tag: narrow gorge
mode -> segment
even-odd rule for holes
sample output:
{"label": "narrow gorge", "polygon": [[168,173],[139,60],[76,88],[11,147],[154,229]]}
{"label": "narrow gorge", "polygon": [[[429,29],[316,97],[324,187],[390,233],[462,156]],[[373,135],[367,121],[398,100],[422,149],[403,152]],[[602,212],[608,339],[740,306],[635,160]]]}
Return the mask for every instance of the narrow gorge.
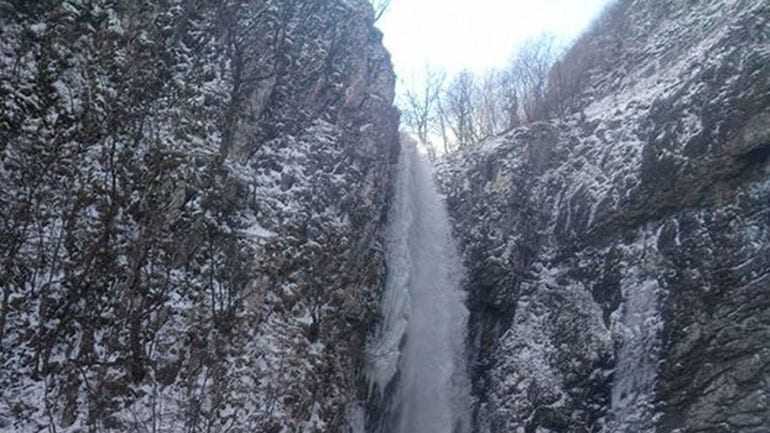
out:
{"label": "narrow gorge", "polygon": [[568,48],[550,78],[570,85],[552,116],[523,123],[430,160],[400,127],[394,68],[376,24],[380,14],[365,0],[0,0],[0,433],[770,433],[770,3],[764,0],[617,0]]}
{"label": "narrow gorge", "polygon": [[465,340],[468,312],[465,306],[465,293],[462,288],[463,267],[457,252],[446,210],[434,184],[431,165],[426,156],[418,153],[416,142],[403,137],[385,246],[387,273],[382,309],[382,322],[370,345],[370,382],[382,402],[380,420],[375,421],[370,431],[388,433],[411,433],[469,432],[470,408],[470,383],[467,376]]}

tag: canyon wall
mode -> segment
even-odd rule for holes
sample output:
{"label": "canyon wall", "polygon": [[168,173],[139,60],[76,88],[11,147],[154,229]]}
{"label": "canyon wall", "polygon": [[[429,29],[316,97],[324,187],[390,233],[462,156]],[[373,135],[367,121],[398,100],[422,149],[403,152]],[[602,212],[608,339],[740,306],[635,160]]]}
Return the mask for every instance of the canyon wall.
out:
{"label": "canyon wall", "polygon": [[439,177],[465,258],[471,315],[470,356],[475,403],[474,428],[480,432],[596,432],[761,433],[770,425],[770,74],[770,4],[760,0],[661,1],[622,0],[614,4],[564,58],[583,73],[583,84],[570,113],[556,120],[531,124],[450,156],[439,166]]}
{"label": "canyon wall", "polygon": [[22,432],[197,432],[345,431],[346,413],[367,396],[363,376],[364,344],[383,284],[384,262],[381,244],[392,169],[398,153],[398,112],[393,106],[395,76],[368,3],[360,0],[160,1],[11,1],[0,2],[0,397],[0,430]]}

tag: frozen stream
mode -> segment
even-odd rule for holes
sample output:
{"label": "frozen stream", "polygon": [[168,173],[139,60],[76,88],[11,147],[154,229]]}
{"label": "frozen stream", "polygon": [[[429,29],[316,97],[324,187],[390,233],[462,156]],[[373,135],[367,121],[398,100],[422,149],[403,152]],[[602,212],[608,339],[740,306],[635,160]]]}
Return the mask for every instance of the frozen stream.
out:
{"label": "frozen stream", "polygon": [[381,393],[383,404],[381,421],[372,429],[379,433],[464,433],[468,431],[469,384],[464,357],[468,312],[464,304],[465,296],[460,284],[463,270],[452,236],[447,212],[433,182],[431,163],[416,150],[414,143],[406,141],[403,145],[399,163],[394,200],[390,215],[386,243],[387,275],[382,310],[384,317],[375,339],[369,345],[369,376],[371,387]]}

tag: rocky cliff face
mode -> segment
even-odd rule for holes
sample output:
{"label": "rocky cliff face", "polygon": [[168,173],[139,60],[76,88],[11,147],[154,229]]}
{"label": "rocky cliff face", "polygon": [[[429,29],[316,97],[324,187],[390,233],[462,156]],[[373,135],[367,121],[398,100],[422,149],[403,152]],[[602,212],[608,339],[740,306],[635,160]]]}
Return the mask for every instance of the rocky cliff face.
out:
{"label": "rocky cliff face", "polygon": [[0,430],[21,432],[198,431],[221,432],[342,431],[349,402],[364,398],[359,371],[368,323],[372,320],[384,268],[379,245],[397,139],[398,114],[392,106],[394,77],[368,4],[360,0],[256,1],[49,1],[0,1],[0,369]]}
{"label": "rocky cliff face", "polygon": [[476,432],[765,432],[770,424],[770,113],[770,5],[764,1],[625,1],[619,1],[568,55],[588,61],[586,81],[573,113],[562,119],[531,125],[449,157],[438,172],[464,253],[472,315],[471,334]]}

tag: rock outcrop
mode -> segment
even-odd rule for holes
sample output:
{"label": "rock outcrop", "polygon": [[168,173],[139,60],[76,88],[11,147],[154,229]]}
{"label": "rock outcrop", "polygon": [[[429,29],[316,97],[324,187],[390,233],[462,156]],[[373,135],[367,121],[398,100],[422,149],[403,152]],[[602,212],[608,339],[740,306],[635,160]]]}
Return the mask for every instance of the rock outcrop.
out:
{"label": "rock outcrop", "polygon": [[0,431],[115,432],[216,432],[343,431],[349,404],[367,396],[360,371],[367,328],[373,319],[384,270],[381,240],[392,166],[398,151],[398,113],[392,105],[395,79],[369,4],[362,0],[250,1],[13,1],[0,1],[0,349]]}
{"label": "rock outcrop", "polygon": [[470,333],[476,432],[558,432],[761,433],[770,427],[770,106],[770,4],[761,0],[660,1],[622,0],[615,4],[567,56],[567,61],[586,61],[585,81],[572,113],[560,119],[531,125],[450,156],[440,167],[438,176],[444,190],[469,272],[467,283],[472,314]]}

